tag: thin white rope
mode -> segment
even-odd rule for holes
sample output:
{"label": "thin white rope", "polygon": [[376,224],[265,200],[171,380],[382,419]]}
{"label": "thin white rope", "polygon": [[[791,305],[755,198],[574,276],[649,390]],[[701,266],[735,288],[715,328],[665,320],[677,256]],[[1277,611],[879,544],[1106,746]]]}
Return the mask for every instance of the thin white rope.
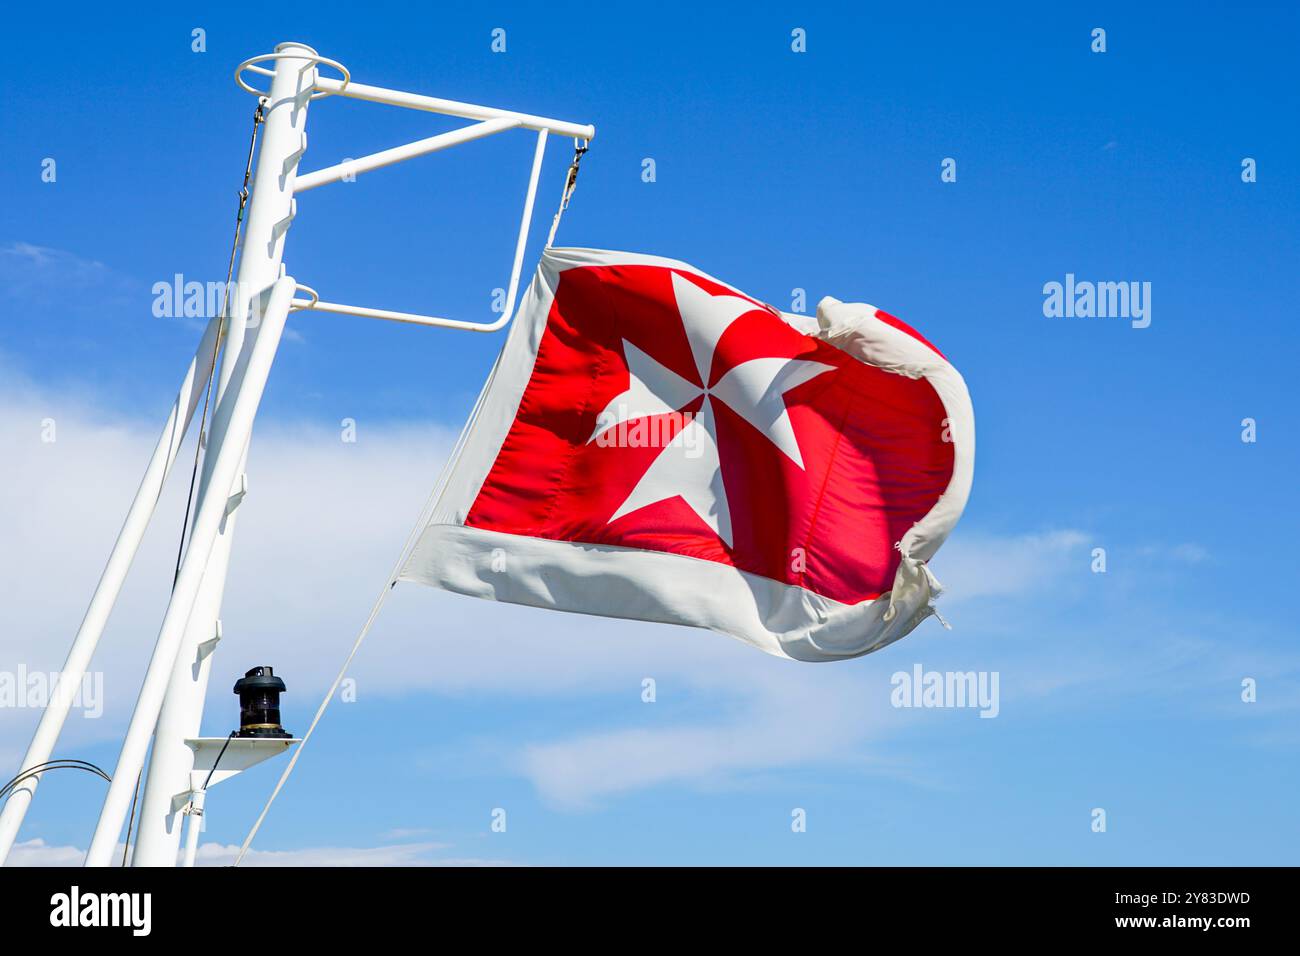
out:
{"label": "thin white rope", "polygon": [[555,237],[562,215],[565,210],[568,192],[567,185],[562,192],[559,208],[554,216],[552,225],[549,232],[545,248],[550,249],[553,245]]}
{"label": "thin white rope", "polygon": [[361,645],[365,640],[384,605],[422,532],[427,525],[446,484],[453,466],[461,454],[466,439],[477,418],[485,396],[497,370],[494,366],[425,504],[403,547],[400,555],[373,604],[369,614],[333,683],[322,700],[314,717],[256,820],[245,838],[233,865],[237,867],[242,862],[276,798],[283,788],[316,728],[333,699]]}

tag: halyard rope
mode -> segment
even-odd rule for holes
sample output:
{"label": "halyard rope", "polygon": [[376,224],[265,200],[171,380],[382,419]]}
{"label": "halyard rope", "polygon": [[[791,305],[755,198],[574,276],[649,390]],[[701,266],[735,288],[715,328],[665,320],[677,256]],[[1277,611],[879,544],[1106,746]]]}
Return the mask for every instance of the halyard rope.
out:
{"label": "halyard rope", "polygon": [[185,539],[185,532],[192,507],[199,462],[199,455],[205,443],[206,420],[210,402],[218,353],[230,318],[227,314],[229,303],[231,283],[246,204],[249,197],[249,185],[258,131],[264,119],[265,98],[261,98],[255,110],[253,126],[244,176],[239,195],[236,225],[228,265],[228,273],[224,288],[221,311],[222,323],[214,342],[212,355],[208,367],[204,405],[200,417],[199,428],[185,514],[183,522],[174,575],[173,589],[181,568]]}

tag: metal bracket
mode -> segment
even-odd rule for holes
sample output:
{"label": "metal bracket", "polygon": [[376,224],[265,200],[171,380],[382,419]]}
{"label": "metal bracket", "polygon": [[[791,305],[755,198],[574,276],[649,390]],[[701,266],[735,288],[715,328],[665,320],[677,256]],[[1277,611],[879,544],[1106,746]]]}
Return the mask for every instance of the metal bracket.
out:
{"label": "metal bracket", "polygon": [[244,500],[248,492],[248,484],[247,473],[245,472],[240,475],[235,488],[232,491],[227,501],[226,510],[226,514],[228,515],[234,512]]}
{"label": "metal bracket", "polygon": [[214,635],[198,644],[196,656],[196,662],[200,662],[213,653],[223,636],[222,623],[220,619],[216,619],[214,626]]}
{"label": "metal bracket", "polygon": [[191,791],[199,791],[225,745],[226,750],[207,784],[208,789],[259,763],[286,751],[302,741],[298,738],[263,738],[219,737],[215,738],[189,738],[184,741],[194,752],[194,764],[190,776]]}

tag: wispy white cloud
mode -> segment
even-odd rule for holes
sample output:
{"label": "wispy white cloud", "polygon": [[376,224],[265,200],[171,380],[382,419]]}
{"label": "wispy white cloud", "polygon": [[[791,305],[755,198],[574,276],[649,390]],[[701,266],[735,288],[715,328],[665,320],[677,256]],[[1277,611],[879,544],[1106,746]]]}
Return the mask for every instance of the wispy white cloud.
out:
{"label": "wispy white cloud", "polygon": [[393,828],[381,834],[381,839],[387,841],[407,840],[416,837],[427,836],[433,832],[431,828],[423,827],[413,827],[411,828]]}
{"label": "wispy white cloud", "polygon": [[[663,726],[653,720],[653,705],[644,705],[635,726],[577,735],[524,747],[517,765],[550,803],[579,809],[623,793],[662,785],[725,787],[737,785],[756,772],[858,758],[858,746],[881,734],[897,720],[880,685],[879,673],[805,666],[783,661],[758,659],[751,667],[735,662],[727,680],[711,680],[713,694],[723,693],[734,703],[733,714],[721,719]],[[701,682],[701,675],[686,675],[692,683]]]}
{"label": "wispy white cloud", "polygon": [[76,305],[78,296],[94,291],[98,297],[126,295],[134,285],[128,277],[97,260],[85,258],[71,252],[21,241],[12,241],[0,247],[0,291],[7,299],[30,305]]}
{"label": "wispy white cloud", "polygon": [[[44,840],[38,838],[15,842],[5,863],[5,867],[78,867],[83,864],[86,852],[84,848],[46,844]],[[120,860],[121,845],[116,850]]]}
{"label": "wispy white cloud", "polygon": [[1057,579],[1073,567],[1086,572],[1089,536],[1076,528],[1043,532],[1000,535],[958,533],[947,542],[931,564],[945,587],[942,600],[945,605],[985,598],[1000,598],[1030,594],[1037,588]]}
{"label": "wispy white cloud", "polygon": [[[320,866],[348,867],[457,866],[508,866],[517,865],[509,861],[447,855],[447,845],[423,841],[423,843],[399,843],[370,847],[319,847],[290,850],[250,850],[240,865],[253,867]],[[201,846],[196,857],[196,866],[232,866],[238,853],[238,845],[205,844]]]}
{"label": "wispy white cloud", "polygon": [[21,241],[13,241],[0,247],[0,257],[20,268],[57,271],[64,277],[103,277],[111,271],[101,262],[80,257],[70,252]]}
{"label": "wispy white cloud", "polygon": [[[289,850],[250,850],[240,865],[245,867],[345,867],[506,866],[516,865],[508,861],[447,855],[447,845],[430,842],[387,844],[371,847],[314,847]],[[15,844],[5,865],[15,867],[64,867],[81,866],[86,850],[77,847],[46,844],[42,839],[32,839]],[[239,850],[238,845],[200,844],[196,859],[196,866],[228,867],[233,865]],[[113,854],[114,859],[121,859],[122,847],[119,843]]]}
{"label": "wispy white cloud", "polygon": [[1149,545],[1143,546],[1136,551],[1141,557],[1150,559],[1170,561],[1192,565],[1204,563],[1210,559],[1211,555],[1208,549],[1198,544],[1189,542],[1185,542],[1163,546]]}

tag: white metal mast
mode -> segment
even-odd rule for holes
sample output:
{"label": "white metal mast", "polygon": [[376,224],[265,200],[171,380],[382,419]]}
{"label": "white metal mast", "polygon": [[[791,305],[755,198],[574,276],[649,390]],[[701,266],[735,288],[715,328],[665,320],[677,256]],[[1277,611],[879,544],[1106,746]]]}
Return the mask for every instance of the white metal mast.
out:
{"label": "white metal mast", "polygon": [[[133,865],[154,866],[175,864],[195,753],[185,741],[198,736],[211,665],[211,655],[220,637],[219,618],[238,508],[246,488],[247,439],[243,447],[236,486],[214,487],[213,468],[228,435],[217,432],[218,420],[214,418],[198,492],[199,503],[212,494],[229,502],[205,568],[201,584],[171,671],[157,725],[141,807]],[[294,215],[294,184],[298,166],[307,146],[305,126],[315,79],[314,49],[288,42],[277,47],[276,67],[267,102],[235,288],[231,296],[233,317],[248,314],[250,294],[267,288],[279,277],[286,237]],[[229,394],[235,367],[246,342],[244,322],[230,322],[216,392],[217,408]]]}
{"label": "white metal mast", "polygon": [[[206,793],[199,777],[218,783],[296,741],[235,740],[228,756],[221,740],[197,738],[213,655],[220,633],[219,620],[237,508],[248,488],[245,466],[252,426],[289,311],[314,310],[471,331],[498,331],[512,318],[548,133],[573,137],[578,146],[561,201],[562,212],[576,176],[577,160],[596,131],[592,126],[354,83],[347,68],[300,43],[282,43],[272,52],[243,61],[234,75],[242,88],[263,98],[265,117],[235,284],[224,316],[213,319],[185,376],[176,401],[61,673],[60,689],[46,708],[20,770],[30,775],[14,788],[0,813],[0,864],[11,848],[40,778],[37,770],[48,761],[116,599],[197,406],[221,334],[225,334],[214,409],[188,544],[86,859],[87,866],[109,866],[153,736],[133,865],[176,865],[182,820],[188,812],[202,813]],[[316,292],[283,274],[285,238],[296,212],[295,194],[394,163],[519,127],[538,133],[503,312],[493,321],[477,322],[323,302]],[[476,120],[469,126],[298,176],[298,166],[307,148],[305,125],[309,102],[332,95]],[[193,817],[186,848],[185,865],[192,865],[198,843]],[[271,78],[265,94],[243,80],[245,71]],[[321,65],[338,70],[340,79],[318,75]]]}

